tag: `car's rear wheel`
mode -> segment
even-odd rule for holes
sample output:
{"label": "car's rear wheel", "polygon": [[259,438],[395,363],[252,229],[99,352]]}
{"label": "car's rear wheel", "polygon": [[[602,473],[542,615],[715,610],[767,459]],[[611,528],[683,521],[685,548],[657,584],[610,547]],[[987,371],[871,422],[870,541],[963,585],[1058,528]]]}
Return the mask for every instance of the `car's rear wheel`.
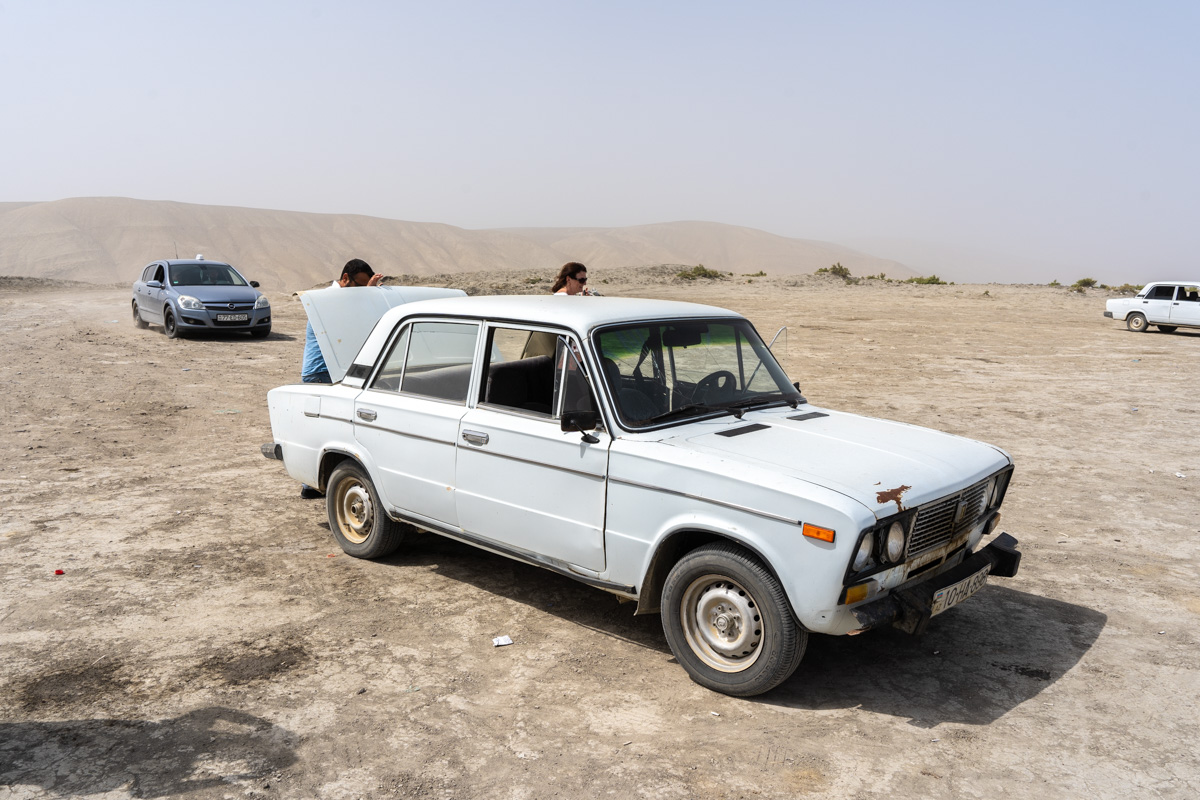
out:
{"label": "car's rear wheel", "polygon": [[164,314],[164,330],[168,338],[174,339],[180,337],[180,331],[173,312],[168,309]]}
{"label": "car's rear wheel", "polygon": [[1160,332],[1167,333],[1173,333],[1177,330],[1177,326],[1169,325],[1158,325],[1157,327]]}
{"label": "car's rear wheel", "polygon": [[684,556],[672,569],[664,585],[661,605],[664,631],[671,650],[692,679],[704,687],[733,696],[752,696],[768,691],[786,680],[797,668],[807,644],[807,632],[794,620],[783,588],[767,568],[748,552],[727,542],[700,547]]}
{"label": "car's rear wheel", "polygon": [[358,558],[379,558],[394,552],[402,542],[407,526],[388,517],[379,499],[372,482],[364,469],[355,462],[345,461],[337,466],[330,477],[326,493],[329,525],[344,552]]}
{"label": "car's rear wheel", "polygon": [[140,329],[144,329],[148,327],[148,323],[141,318],[137,302],[132,300],[132,314],[134,326]]}
{"label": "car's rear wheel", "polygon": [[1126,319],[1127,329],[1134,332],[1145,332],[1148,328],[1148,324],[1145,316],[1139,313],[1135,313],[1129,315]]}
{"label": "car's rear wheel", "polygon": [[256,328],[251,330],[250,333],[251,337],[260,339],[265,338],[270,334],[270,330],[269,326],[264,328]]}

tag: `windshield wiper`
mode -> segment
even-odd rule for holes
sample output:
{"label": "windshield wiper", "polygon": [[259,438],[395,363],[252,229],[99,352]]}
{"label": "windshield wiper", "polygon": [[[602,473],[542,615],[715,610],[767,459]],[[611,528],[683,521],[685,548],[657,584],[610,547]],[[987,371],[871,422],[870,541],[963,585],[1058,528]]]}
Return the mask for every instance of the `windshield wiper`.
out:
{"label": "windshield wiper", "polygon": [[799,405],[799,398],[795,397],[789,398],[778,392],[771,394],[760,394],[745,398],[729,403],[730,407],[745,408],[760,405],[782,402],[786,403],[794,409]]}
{"label": "windshield wiper", "polygon": [[689,403],[641,421],[647,423],[652,423],[666,420],[682,415],[686,412],[700,411],[719,412],[733,414],[736,418],[741,419],[745,410],[728,405],[711,405],[696,403]]}

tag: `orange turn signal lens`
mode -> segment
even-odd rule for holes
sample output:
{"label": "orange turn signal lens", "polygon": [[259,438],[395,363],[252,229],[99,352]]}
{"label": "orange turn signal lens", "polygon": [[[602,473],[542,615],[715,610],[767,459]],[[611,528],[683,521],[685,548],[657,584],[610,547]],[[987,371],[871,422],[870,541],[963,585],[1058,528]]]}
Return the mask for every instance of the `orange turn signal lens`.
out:
{"label": "orange turn signal lens", "polygon": [[835,531],[807,523],[803,523],[802,530],[803,535],[812,538],[831,543],[835,540]]}
{"label": "orange turn signal lens", "polygon": [[845,598],[844,603],[848,605],[864,600],[868,595],[869,583],[860,584],[848,587],[845,591]]}

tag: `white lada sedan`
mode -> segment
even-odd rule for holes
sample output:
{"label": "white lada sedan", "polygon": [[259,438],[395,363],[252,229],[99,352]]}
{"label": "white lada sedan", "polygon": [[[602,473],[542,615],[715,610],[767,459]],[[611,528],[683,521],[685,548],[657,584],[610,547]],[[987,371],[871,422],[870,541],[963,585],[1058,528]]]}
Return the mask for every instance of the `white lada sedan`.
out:
{"label": "white lada sedan", "polygon": [[[889,623],[918,634],[933,617],[975,593],[989,577],[1014,576],[1021,558],[1012,536],[994,533],[1013,464],[1006,453],[990,445],[918,427],[818,408],[805,401],[746,318],[717,307],[651,300],[550,296],[542,297],[462,297],[407,303],[384,313],[335,385],[287,385],[268,392],[273,442],[263,445],[264,456],[281,459],[293,478],[326,491],[330,527],[345,553],[367,559],[393,553],[411,525],[549,569],[636,602],[636,613],[661,613],[668,645],[694,681],[738,697],[766,692],[788,678],[802,658],[809,633],[852,634]],[[337,330],[336,313],[325,313],[324,328]]]}

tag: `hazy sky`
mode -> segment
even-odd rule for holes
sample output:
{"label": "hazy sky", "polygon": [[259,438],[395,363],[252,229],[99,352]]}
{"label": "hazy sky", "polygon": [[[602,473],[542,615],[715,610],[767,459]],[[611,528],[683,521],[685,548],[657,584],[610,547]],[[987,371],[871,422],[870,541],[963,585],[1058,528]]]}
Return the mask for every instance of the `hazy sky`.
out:
{"label": "hazy sky", "polygon": [[1197,275],[1200,246],[1200,2],[596,2],[107,2],[0,0],[0,202],[110,196],[376,216],[467,227],[617,226],[679,220],[705,220],[749,226],[784,235],[844,243],[963,278],[1115,281]]}

